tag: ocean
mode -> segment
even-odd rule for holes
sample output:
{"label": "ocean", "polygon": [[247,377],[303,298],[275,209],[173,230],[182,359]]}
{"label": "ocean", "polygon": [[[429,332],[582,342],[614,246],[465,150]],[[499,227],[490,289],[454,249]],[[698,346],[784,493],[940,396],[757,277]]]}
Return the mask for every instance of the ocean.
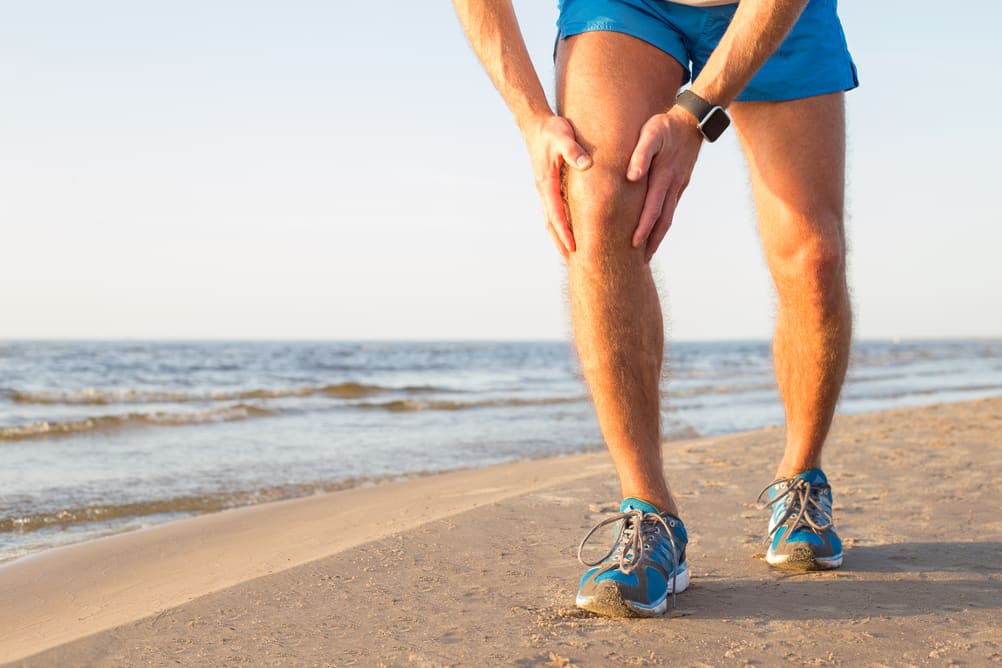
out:
{"label": "ocean", "polygon": [[[572,348],[565,342],[57,342],[0,342],[0,563],[58,546],[206,512],[448,470],[599,449],[603,445]],[[783,423],[768,341],[673,343],[666,358],[662,417],[667,440],[719,434]],[[973,341],[857,342],[839,412],[845,414],[1002,395],[1002,340]]]}

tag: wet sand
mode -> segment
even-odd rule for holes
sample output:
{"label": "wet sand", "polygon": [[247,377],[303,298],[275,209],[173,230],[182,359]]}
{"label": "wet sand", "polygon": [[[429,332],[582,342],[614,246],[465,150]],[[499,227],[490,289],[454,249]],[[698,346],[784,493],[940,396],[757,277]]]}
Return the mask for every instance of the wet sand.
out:
{"label": "wet sand", "polygon": [[1002,659],[1002,398],[837,418],[824,465],[834,487],[836,519],[847,546],[845,566],[835,572],[792,574],[770,569],[763,560],[766,514],[753,506],[756,495],[769,481],[783,438],[780,428],[666,444],[666,466],[690,533],[691,586],[665,618],[615,621],[590,615],[572,607],[580,567],[573,557],[580,537],[619,501],[611,466],[605,454],[558,458],[424,478],[215,514],[46,553],[0,568],[0,660],[26,666],[211,665],[595,665],[999,665]]}

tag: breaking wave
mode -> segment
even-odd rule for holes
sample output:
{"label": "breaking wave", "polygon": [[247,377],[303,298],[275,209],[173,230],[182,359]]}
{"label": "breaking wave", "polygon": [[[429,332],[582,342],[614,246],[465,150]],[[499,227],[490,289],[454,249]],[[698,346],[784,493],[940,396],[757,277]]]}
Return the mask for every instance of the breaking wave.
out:
{"label": "breaking wave", "polygon": [[374,409],[395,412],[435,411],[455,411],[482,408],[501,407],[539,406],[576,403],[586,400],[586,396],[575,396],[573,397],[552,397],[533,399],[498,399],[474,401],[424,400],[411,399],[380,402],[366,402],[354,404],[354,408]]}
{"label": "breaking wave", "polygon": [[167,391],[127,389],[101,389],[91,388],[75,391],[13,391],[8,394],[12,401],[23,404],[60,405],[99,405],[210,402],[261,400],[319,395],[342,399],[359,399],[383,393],[400,392],[412,393],[416,392],[437,391],[431,387],[389,387],[350,382],[312,387],[203,392]]}
{"label": "breaking wave", "polygon": [[121,415],[109,415],[83,418],[78,420],[56,421],[42,421],[0,428],[0,441],[17,441],[48,437],[112,430],[142,426],[177,426],[236,421],[253,418],[277,415],[277,411],[247,404],[237,404],[209,410],[178,413],[170,412],[132,413]]}

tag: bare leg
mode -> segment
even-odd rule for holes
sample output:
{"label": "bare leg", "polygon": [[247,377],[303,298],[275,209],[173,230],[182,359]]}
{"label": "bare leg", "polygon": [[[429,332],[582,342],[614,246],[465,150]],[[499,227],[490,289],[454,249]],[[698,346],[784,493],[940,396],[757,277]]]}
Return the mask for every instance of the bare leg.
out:
{"label": "bare leg", "polygon": [[777,380],[786,413],[786,447],[776,477],[788,477],[820,465],[822,451],[848,365],[852,317],[846,278],[846,247],[843,220],[844,194],[844,105],[842,92],[786,102],[736,103],[731,108],[749,166],[764,251],[779,298],[773,349]]}
{"label": "bare leg", "polygon": [[571,121],[582,145],[591,152],[596,164],[585,172],[570,171],[565,186],[577,248],[568,261],[568,279],[575,338],[585,377],[590,387],[600,427],[616,467],[624,495],[647,500],[664,512],[678,513],[663,476],[660,431],[660,376],[663,352],[663,324],[659,298],[642,248],[633,249],[630,242],[642,207],[647,183],[628,183],[625,177],[628,162],[644,121],[671,106],[681,78],[681,66],[669,56],[643,41],[615,32],[590,32],[562,41],[557,58],[558,102],[560,113]]}

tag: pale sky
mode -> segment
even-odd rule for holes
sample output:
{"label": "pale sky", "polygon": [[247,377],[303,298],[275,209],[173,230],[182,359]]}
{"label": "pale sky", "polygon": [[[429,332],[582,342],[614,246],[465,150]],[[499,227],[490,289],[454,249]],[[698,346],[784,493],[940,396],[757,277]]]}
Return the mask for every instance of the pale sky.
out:
{"label": "pale sky", "polygon": [[[0,338],[561,339],[568,335],[562,262],[545,231],[520,135],[468,47],[448,2],[220,1],[0,1]],[[1002,104],[997,3],[965,2],[961,13],[930,2],[843,2],[841,14],[863,86],[848,95],[850,268],[859,337],[1002,337],[1002,208],[999,204],[1002,132],[993,117]],[[757,242],[744,166],[733,134],[704,149],[673,226],[655,262],[665,293],[670,335],[677,339],[767,338],[771,331],[772,292]],[[546,87],[551,91],[555,1],[517,1],[527,40]]]}

